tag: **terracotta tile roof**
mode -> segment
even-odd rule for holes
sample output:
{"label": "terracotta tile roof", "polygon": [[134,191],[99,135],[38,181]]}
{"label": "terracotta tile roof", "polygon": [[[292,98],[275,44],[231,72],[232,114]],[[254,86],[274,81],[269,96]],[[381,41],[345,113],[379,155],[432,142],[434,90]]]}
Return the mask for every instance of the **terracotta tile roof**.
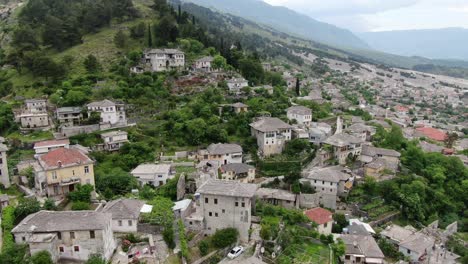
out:
{"label": "terracotta tile roof", "polygon": [[60,140],[48,140],[35,143],[34,148],[37,148],[49,146],[67,145],[71,144],[69,143],[71,142],[67,139],[64,139]]}
{"label": "terracotta tile roof", "polygon": [[81,164],[90,164],[94,162],[87,156],[78,150],[72,149],[60,148],[51,151],[43,156],[39,157],[39,161],[44,168],[45,169],[53,169],[61,167],[73,166]]}
{"label": "terracotta tile roof", "polygon": [[310,220],[318,224],[319,225],[327,223],[334,220],[333,219],[332,216],[333,214],[329,211],[320,207],[318,207],[305,211],[304,213]]}
{"label": "terracotta tile roof", "polygon": [[438,141],[444,141],[446,138],[446,134],[445,132],[434,128],[428,127],[419,127],[421,128],[416,128],[416,132],[417,132],[431,139]]}

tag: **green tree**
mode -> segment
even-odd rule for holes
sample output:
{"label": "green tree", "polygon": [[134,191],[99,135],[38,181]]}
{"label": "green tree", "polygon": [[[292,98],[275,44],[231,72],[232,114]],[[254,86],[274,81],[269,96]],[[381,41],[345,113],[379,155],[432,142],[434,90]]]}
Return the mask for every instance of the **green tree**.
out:
{"label": "green tree", "polygon": [[41,207],[39,201],[38,201],[34,198],[25,198],[20,200],[18,205],[15,209],[15,216],[17,221],[21,221],[24,218],[29,215],[37,212],[40,211]]}
{"label": "green tree", "polygon": [[120,30],[115,34],[114,39],[114,43],[118,49],[119,48],[122,49],[127,48],[128,44],[128,35],[122,30]]}
{"label": "green tree", "polygon": [[75,191],[69,193],[68,195],[69,199],[73,202],[81,202],[90,203],[91,201],[91,193],[94,189],[94,187],[90,184],[86,184],[84,185],[79,185],[77,186]]}
{"label": "green tree", "polygon": [[136,25],[131,27],[130,30],[130,36],[135,39],[139,39],[144,37],[145,35],[146,28],[146,24],[143,22],[141,22]]}
{"label": "green tree", "polygon": [[97,73],[100,69],[101,68],[100,64],[98,60],[94,55],[90,54],[85,59],[83,63],[85,68],[86,69],[88,73]]}
{"label": "green tree", "polygon": [[238,230],[234,228],[228,228],[224,229],[220,229],[216,231],[212,237],[212,242],[215,247],[220,248],[224,248],[235,243],[237,240],[239,233],[238,235]]}
{"label": "green tree", "polygon": [[43,208],[44,210],[55,211],[57,210],[57,206],[55,205],[55,201],[52,199],[46,199],[44,203]]}
{"label": "green tree", "polygon": [[51,254],[47,251],[43,250],[45,251],[41,251],[37,252],[31,256],[31,264],[53,264],[52,258]]}
{"label": "green tree", "polygon": [[158,23],[154,25],[154,28],[156,40],[156,44],[159,46],[164,46],[171,42],[175,43],[176,40],[179,34],[177,25],[175,20],[172,16],[168,15],[166,15]]}
{"label": "green tree", "polygon": [[97,254],[92,254],[85,263],[86,264],[108,264],[108,263],[101,255]]}
{"label": "green tree", "polygon": [[227,67],[227,63],[226,59],[222,56],[221,55],[217,55],[213,57],[212,68],[217,69],[225,69]]}
{"label": "green tree", "polygon": [[90,203],[81,201],[77,201],[72,203],[71,210],[76,211],[90,210],[91,208],[91,207]]}
{"label": "green tree", "polygon": [[198,246],[201,256],[204,256],[208,254],[209,248],[209,244],[206,240],[202,240],[202,242],[201,240]]}
{"label": "green tree", "polygon": [[174,204],[170,199],[163,197],[156,197],[148,203],[153,206],[151,213],[144,214],[143,219],[147,222],[151,224],[160,226],[165,227],[172,227],[172,223],[174,222],[174,215],[172,211],[172,208]]}
{"label": "green tree", "polygon": [[9,132],[15,128],[16,128],[16,124],[14,121],[14,115],[11,106],[3,102],[0,102],[0,135],[4,135]]}

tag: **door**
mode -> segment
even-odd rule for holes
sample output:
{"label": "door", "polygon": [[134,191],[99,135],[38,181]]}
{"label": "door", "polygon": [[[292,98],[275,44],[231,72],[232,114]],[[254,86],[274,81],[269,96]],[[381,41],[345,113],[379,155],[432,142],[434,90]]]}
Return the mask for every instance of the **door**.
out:
{"label": "door", "polygon": [[75,190],[75,189],[74,185],[70,185],[69,188],[69,192],[71,192]]}

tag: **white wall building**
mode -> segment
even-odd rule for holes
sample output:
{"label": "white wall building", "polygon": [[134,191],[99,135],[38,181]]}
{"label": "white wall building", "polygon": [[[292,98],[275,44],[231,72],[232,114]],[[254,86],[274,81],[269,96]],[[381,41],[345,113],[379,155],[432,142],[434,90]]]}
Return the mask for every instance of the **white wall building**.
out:
{"label": "white wall building", "polygon": [[121,103],[116,103],[106,99],[102,101],[97,102],[93,102],[87,105],[88,113],[90,116],[91,112],[99,112],[101,117],[100,124],[121,125],[127,125],[126,115],[125,110],[125,105]]}
{"label": "white wall building", "polygon": [[195,61],[195,62],[193,66],[195,70],[197,70],[207,72],[211,72],[212,70],[212,63],[214,58],[210,56],[206,56]]}
{"label": "white wall building", "polygon": [[221,164],[242,163],[243,151],[241,146],[237,144],[232,144],[219,143],[215,144],[210,144],[206,150],[200,150],[198,154],[198,160],[213,160],[220,161]]}
{"label": "white wall building", "polygon": [[16,243],[21,244],[28,244],[31,255],[44,249],[50,253],[55,264],[60,259],[68,259],[81,261],[85,261],[93,254],[101,254],[107,261],[111,258],[116,247],[116,243],[113,236],[111,218],[110,214],[93,211],[41,211],[28,216],[15,227],[12,231]]}
{"label": "white wall building", "polygon": [[[197,193],[199,195],[198,206],[194,214],[200,217],[195,218],[188,217],[185,222],[190,229],[193,226],[201,226],[206,234],[213,234],[217,230],[227,228],[236,228],[239,232],[240,241],[247,242],[249,237],[248,233],[251,226],[252,206],[255,206],[254,198],[257,187],[255,184],[238,183],[234,181],[216,180],[213,179],[206,182],[198,188]],[[200,219],[197,223],[196,219]]]}
{"label": "white wall building", "polygon": [[175,49],[152,49],[144,51],[144,57],[146,64],[150,65],[152,72],[161,72],[171,70],[179,69],[183,69],[185,65],[185,56],[183,52],[179,50]]}
{"label": "white wall building", "polygon": [[286,142],[291,140],[293,127],[277,118],[265,117],[260,119],[255,122],[250,124],[252,136],[256,137],[259,148],[260,153],[264,156],[268,156],[282,153]]}
{"label": "white wall building", "polygon": [[7,160],[7,153],[8,149],[6,145],[3,144],[3,141],[0,141],[0,183],[7,188],[10,187],[11,184],[10,183],[8,167]]}
{"label": "white wall building", "polygon": [[296,120],[298,124],[308,126],[311,124],[312,120],[312,110],[306,107],[302,106],[293,106],[287,109],[287,116],[289,120]]}
{"label": "white wall building", "polygon": [[103,139],[104,143],[104,150],[109,151],[115,151],[120,149],[124,144],[129,142],[128,139],[128,133],[125,131],[113,131],[101,134],[101,138]]}
{"label": "white wall building", "polygon": [[114,232],[127,233],[133,233],[137,232],[137,229],[141,210],[145,203],[143,201],[134,199],[117,199],[119,200],[114,200],[107,203],[102,210],[103,213],[108,213],[112,215],[112,229]]}
{"label": "white wall building", "polygon": [[169,179],[173,178],[173,175],[171,175],[171,165],[167,164],[141,164],[130,173],[135,177],[136,177],[141,186],[148,184],[152,185],[156,187],[161,186],[166,184]]}
{"label": "white wall building", "polygon": [[34,148],[36,155],[46,154],[50,151],[60,148],[67,148],[67,150],[70,146],[70,142],[69,139],[64,139],[60,140],[50,140],[38,142],[34,144]]}
{"label": "white wall building", "polygon": [[227,81],[227,85],[229,89],[229,92],[236,94],[240,94],[242,89],[242,88],[247,87],[249,86],[247,80],[243,78],[234,78]]}

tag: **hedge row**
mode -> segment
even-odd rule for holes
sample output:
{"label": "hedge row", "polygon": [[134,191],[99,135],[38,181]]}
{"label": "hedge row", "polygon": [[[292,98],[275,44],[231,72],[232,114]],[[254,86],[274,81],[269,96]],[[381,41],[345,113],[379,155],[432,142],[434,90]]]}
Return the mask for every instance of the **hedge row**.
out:
{"label": "hedge row", "polygon": [[3,238],[3,242],[2,251],[3,251],[10,247],[13,247],[15,242],[13,236],[11,232],[14,226],[15,215],[15,208],[11,206],[8,206],[3,209],[2,216],[2,222]]}

